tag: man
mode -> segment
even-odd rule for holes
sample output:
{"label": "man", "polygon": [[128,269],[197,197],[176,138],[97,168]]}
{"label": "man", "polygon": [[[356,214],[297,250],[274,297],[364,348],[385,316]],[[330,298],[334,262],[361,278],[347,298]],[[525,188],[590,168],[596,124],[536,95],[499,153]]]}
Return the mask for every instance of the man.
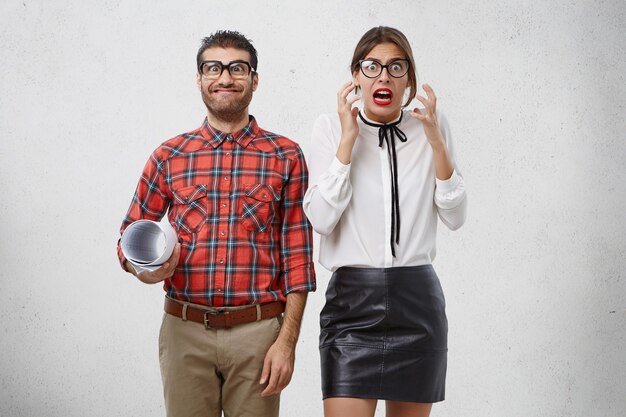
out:
{"label": "man", "polygon": [[124,269],[148,284],[163,282],[166,293],[165,311],[159,339],[160,360],[167,415],[173,417],[198,416],[248,416],[278,416],[279,392],[289,384],[293,370],[295,349],[308,290],[315,291],[315,276],[312,258],[312,232],[301,206],[307,185],[307,170],[302,151],[289,139],[261,129],[247,109],[259,82],[256,49],[239,32],[219,31],[203,40],[197,56],[197,84],[209,113],[201,127],[166,141],[153,152],[145,167],[121,230],[138,219],[160,220],[166,213],[180,239],[172,255],[158,270],[138,273],[124,256],[118,243],[118,254]]}

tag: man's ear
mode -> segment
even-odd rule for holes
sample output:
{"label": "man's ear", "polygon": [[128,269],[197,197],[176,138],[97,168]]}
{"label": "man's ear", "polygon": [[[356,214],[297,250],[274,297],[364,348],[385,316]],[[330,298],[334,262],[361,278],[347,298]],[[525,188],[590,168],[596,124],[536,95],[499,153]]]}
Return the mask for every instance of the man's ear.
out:
{"label": "man's ear", "polygon": [[201,90],[201,77],[200,73],[197,73],[196,76],[196,84],[199,90],[200,88]]}
{"label": "man's ear", "polygon": [[259,79],[259,75],[256,71],[253,75],[252,82],[252,91],[256,91],[257,87],[258,87]]}

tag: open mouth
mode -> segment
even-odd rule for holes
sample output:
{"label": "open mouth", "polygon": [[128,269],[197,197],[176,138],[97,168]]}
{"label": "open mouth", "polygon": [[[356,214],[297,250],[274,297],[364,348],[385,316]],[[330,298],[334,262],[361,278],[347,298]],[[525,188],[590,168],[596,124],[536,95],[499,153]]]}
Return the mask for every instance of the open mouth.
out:
{"label": "open mouth", "polygon": [[384,88],[382,89],[378,89],[374,91],[373,96],[373,102],[378,105],[383,106],[385,106],[391,104],[393,96],[393,94],[391,90]]}

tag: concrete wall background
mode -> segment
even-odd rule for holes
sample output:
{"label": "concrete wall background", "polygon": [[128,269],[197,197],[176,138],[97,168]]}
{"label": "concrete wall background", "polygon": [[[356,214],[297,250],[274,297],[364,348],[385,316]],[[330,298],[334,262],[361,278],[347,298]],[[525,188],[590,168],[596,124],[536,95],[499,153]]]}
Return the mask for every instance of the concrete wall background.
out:
{"label": "concrete wall background", "polygon": [[[0,416],[164,416],[156,339],[161,318],[162,289],[143,285],[119,269],[115,253],[117,232],[146,158],[161,141],[198,126],[206,112],[194,83],[194,60],[200,38],[220,28],[237,29],[251,38],[259,51],[261,84],[250,109],[262,126],[296,139],[307,153],[311,127],[318,113],[335,111],[335,92],[349,77],[348,67],[353,47],[366,29],[382,24],[400,28],[412,42],[422,80],[432,84],[452,125],[461,167],[469,188],[470,214],[467,224],[454,234],[441,228],[436,266],[447,294],[450,340],[447,401],[434,407],[433,416],[622,416],[626,407],[626,301],[625,246],[626,104],[626,6],[619,0],[534,2],[529,0],[488,2],[438,1],[195,1],[158,2],[4,0],[0,5],[0,177],[2,229],[0,281],[3,296],[0,305]],[[318,265],[319,290],[310,296],[298,349],[295,376],[282,398],[282,416],[322,416],[317,347],[317,320],[329,274]]]}

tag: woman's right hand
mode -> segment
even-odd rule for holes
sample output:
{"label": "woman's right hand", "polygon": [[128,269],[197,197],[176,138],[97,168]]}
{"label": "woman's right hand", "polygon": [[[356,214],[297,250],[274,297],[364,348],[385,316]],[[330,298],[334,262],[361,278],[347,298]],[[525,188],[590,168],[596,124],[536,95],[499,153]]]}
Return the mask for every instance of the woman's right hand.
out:
{"label": "woman's right hand", "polygon": [[336,155],[339,160],[346,165],[350,163],[350,158],[354,144],[359,132],[359,128],[357,122],[357,117],[359,109],[351,106],[362,97],[355,96],[348,99],[348,95],[356,89],[356,84],[352,81],[343,85],[337,95],[338,101],[338,112],[342,131],[340,144]]}

